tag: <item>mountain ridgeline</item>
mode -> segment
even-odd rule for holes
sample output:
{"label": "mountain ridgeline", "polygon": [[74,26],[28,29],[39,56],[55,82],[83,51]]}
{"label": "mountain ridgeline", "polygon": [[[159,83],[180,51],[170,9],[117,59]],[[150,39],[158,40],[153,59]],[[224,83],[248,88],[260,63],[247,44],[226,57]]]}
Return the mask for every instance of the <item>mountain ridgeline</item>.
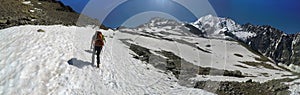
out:
{"label": "mountain ridgeline", "polygon": [[[0,29],[2,29],[14,26],[25,25],[55,25],[59,24],[68,25],[75,25],[79,26],[92,25],[100,25],[99,21],[97,19],[91,18],[85,15],[77,13],[70,7],[69,6],[65,6],[61,1],[55,0],[0,0],[1,4],[0,9]],[[101,27],[106,27],[102,25]]]}
{"label": "mountain ridgeline", "polygon": [[228,39],[228,38],[232,39],[237,40],[249,46],[253,49],[262,54],[265,56],[272,58],[272,60],[276,63],[281,63],[287,65],[293,64],[294,65],[300,65],[300,33],[294,34],[287,34],[277,29],[267,25],[259,26],[249,24],[242,25],[236,24],[233,20],[226,18],[215,17],[211,15],[209,15],[201,18],[197,21],[194,23],[187,24],[184,26],[189,27],[193,34],[194,33],[200,36],[208,37],[211,38]]}
{"label": "mountain ridgeline", "polygon": [[247,24],[242,26],[245,31],[249,31],[253,32],[257,34],[256,36],[249,39],[244,43],[246,43],[254,49],[258,51],[266,56],[271,57],[274,61],[278,63],[282,63],[288,65],[292,64],[299,65],[300,65],[300,33],[294,34],[286,34],[281,31],[270,26],[256,26],[249,24]]}

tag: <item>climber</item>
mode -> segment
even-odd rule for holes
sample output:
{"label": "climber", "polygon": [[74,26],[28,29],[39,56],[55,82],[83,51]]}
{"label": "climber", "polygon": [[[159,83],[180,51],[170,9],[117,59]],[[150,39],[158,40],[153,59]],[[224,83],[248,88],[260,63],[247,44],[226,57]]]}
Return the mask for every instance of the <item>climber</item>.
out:
{"label": "climber", "polygon": [[105,38],[103,34],[101,33],[103,32],[97,31],[96,32],[94,36],[93,36],[91,45],[91,49],[93,49],[92,62],[93,66],[94,64],[94,56],[96,53],[97,57],[97,66],[99,69],[100,59],[100,54],[102,49],[104,45]]}

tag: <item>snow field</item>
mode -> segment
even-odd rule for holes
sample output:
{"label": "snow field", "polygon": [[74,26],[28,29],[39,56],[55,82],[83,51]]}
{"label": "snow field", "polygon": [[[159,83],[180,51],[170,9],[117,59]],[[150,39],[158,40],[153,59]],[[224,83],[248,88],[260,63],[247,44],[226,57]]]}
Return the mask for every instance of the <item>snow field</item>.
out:
{"label": "snow field", "polygon": [[[91,64],[91,53],[89,52],[91,37],[97,29],[94,29],[90,27],[80,27],[70,26],[70,27],[58,25],[50,26],[37,26],[27,25],[25,26],[18,26],[0,30],[1,53],[0,60],[0,94],[9,95],[27,94],[36,95],[54,94],[65,95],[73,94],[104,95],[125,95],[156,94],[189,94],[206,95],[213,94],[199,89],[189,88],[183,87],[177,84],[176,79],[172,74],[166,74],[155,68],[150,65],[143,64],[140,60],[133,59],[129,53],[133,53],[118,39],[117,32],[114,36],[114,32],[110,30],[106,31],[101,29],[106,37],[107,42],[101,55],[101,69],[95,68],[94,64]],[[71,61],[75,65],[69,65],[67,61]],[[37,32],[38,29],[42,29],[46,32]]]}
{"label": "snow field", "polygon": [[[228,70],[233,71],[238,70],[247,75],[252,76],[256,76],[255,78],[251,77],[251,78],[247,77],[243,79],[244,78],[238,78],[222,76],[201,76],[195,79],[203,80],[203,79],[207,80],[210,79],[214,80],[218,79],[218,81],[223,81],[224,79],[228,79],[228,81],[246,81],[250,79],[259,82],[265,82],[272,79],[277,78],[286,78],[282,75],[291,75],[291,73],[283,70],[279,72],[280,68],[272,63],[268,62],[266,63],[279,70],[270,69],[262,67],[258,67],[250,66],[240,62],[261,62],[256,60],[255,61],[255,57],[260,58],[259,56],[253,53],[241,45],[237,42],[232,41],[228,41],[217,39],[210,39],[188,36],[173,35],[155,34],[156,35],[163,35],[168,38],[173,39],[183,40],[187,42],[193,43],[199,43],[195,45],[212,53],[204,52],[198,49],[187,44],[180,43],[175,41],[171,41],[138,35],[133,35],[127,32],[131,31],[124,28],[119,35],[120,39],[132,39],[133,43],[150,49],[151,50],[158,51],[163,50],[172,52],[176,55],[181,57],[187,61],[195,65],[203,67],[210,67],[223,70]],[[139,31],[130,30],[137,33],[144,34]],[[241,58],[234,54],[239,54],[243,56]],[[152,32],[151,29],[144,29],[149,30],[145,32]],[[237,65],[244,66],[245,68],[238,67]],[[223,77],[221,78],[214,78],[216,77]],[[211,45],[208,48],[207,45]],[[266,76],[262,74],[268,74]],[[159,33],[158,31],[154,33]]]}
{"label": "snow field", "polygon": [[[188,88],[179,85],[174,75],[169,72],[166,73],[150,65],[133,58],[131,54],[135,54],[119,39],[131,39],[132,43],[157,51],[163,50],[172,52],[176,55],[195,65],[205,67],[211,67],[219,69],[232,70],[230,71],[238,70],[245,74],[249,74],[257,77],[236,78],[234,77],[221,76],[199,75],[191,80],[233,81],[238,81],[242,82],[251,79],[258,82],[264,82],[268,80],[284,78],[294,78],[290,72],[270,69],[262,67],[255,67],[240,63],[239,61],[244,61],[259,62],[253,57],[259,57],[236,42],[217,39],[210,39],[195,37],[194,35],[184,34],[177,31],[162,29],[122,29],[140,34],[146,34],[138,31],[146,30],[143,32],[156,32],[153,34],[176,40],[182,40],[191,43],[197,43],[195,47],[188,44],[175,41],[170,41],[162,39],[158,39],[154,36],[150,37],[135,35],[121,31],[101,30],[106,37],[106,42],[101,54],[101,64],[99,69],[91,62],[92,56],[90,48],[91,39],[97,28],[92,28],[92,26],[84,27],[55,25],[51,26],[40,26],[26,25],[24,26],[18,26],[0,30],[0,95],[17,95],[22,94],[43,95],[48,94],[71,95],[85,94],[92,95],[134,95],[147,94],[154,95],[158,94],[177,95],[208,95],[212,93],[200,89]],[[295,85],[299,80],[289,83],[293,89],[289,89],[294,92],[298,91],[299,85]],[[275,68],[281,69],[270,62],[266,62]],[[162,31],[169,32],[172,36],[160,32]],[[196,48],[197,47],[210,52],[208,53]],[[38,28],[46,32],[37,32]],[[242,68],[235,65],[240,65],[248,68]],[[239,53],[242,57],[234,55]],[[263,73],[269,75],[264,77]],[[73,65],[68,64],[72,61]]]}

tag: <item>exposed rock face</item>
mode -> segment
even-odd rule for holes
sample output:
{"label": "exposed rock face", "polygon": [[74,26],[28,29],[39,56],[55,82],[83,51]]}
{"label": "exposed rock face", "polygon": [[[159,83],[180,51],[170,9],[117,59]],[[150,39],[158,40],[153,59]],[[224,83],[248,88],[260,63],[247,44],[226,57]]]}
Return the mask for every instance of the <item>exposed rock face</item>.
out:
{"label": "exposed rock face", "polygon": [[195,34],[201,37],[205,37],[205,33],[201,30],[200,30],[194,26],[189,24],[186,24],[185,27],[189,28],[191,33]]}
{"label": "exposed rock face", "polygon": [[297,34],[286,34],[281,31],[270,26],[255,26],[248,24],[242,26],[245,31],[250,31],[256,33],[256,36],[249,39],[248,38],[246,42],[244,42],[254,49],[260,52],[266,56],[270,57],[275,61],[278,63],[282,63],[287,65],[291,64],[300,65],[300,55],[299,51],[300,51],[299,33]]}
{"label": "exposed rock face", "polygon": [[292,53],[291,58],[292,62],[291,60],[292,63],[300,65],[300,33],[298,33],[294,35],[292,45]]}
{"label": "exposed rock face", "polygon": [[[51,25],[55,24],[72,25],[80,25],[78,26],[85,25],[100,25],[98,20],[97,19],[93,19],[89,17],[76,13],[72,8],[68,6],[64,6],[60,1],[54,0],[4,0],[0,0],[1,4],[0,9],[0,29],[1,29],[13,26],[23,25],[27,24],[38,25]],[[79,17],[84,20],[78,23],[78,21]]]}

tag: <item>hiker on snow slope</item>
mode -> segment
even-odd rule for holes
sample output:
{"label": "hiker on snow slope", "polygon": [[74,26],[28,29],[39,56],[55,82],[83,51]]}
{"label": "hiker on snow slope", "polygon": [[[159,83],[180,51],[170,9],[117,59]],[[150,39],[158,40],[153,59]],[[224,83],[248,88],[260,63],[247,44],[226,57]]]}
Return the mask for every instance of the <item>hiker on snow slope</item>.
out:
{"label": "hiker on snow slope", "polygon": [[97,31],[96,32],[94,36],[93,36],[91,45],[91,49],[93,49],[92,62],[93,65],[94,63],[94,56],[96,53],[97,57],[97,66],[99,69],[100,59],[100,54],[102,49],[104,45],[105,38],[103,34],[101,33],[103,32]]}

